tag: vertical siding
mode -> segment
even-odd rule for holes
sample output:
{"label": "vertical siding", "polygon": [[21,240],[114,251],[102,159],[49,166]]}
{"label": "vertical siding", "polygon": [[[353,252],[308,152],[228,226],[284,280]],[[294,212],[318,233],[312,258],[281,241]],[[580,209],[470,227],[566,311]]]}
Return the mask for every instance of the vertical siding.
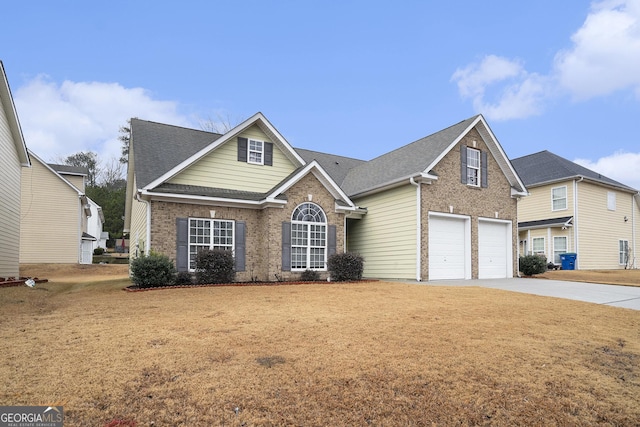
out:
{"label": "vertical siding", "polygon": [[[633,203],[631,194],[598,186],[582,181],[578,186],[578,203],[579,211],[578,232],[579,244],[578,265],[580,269],[614,269],[625,268],[619,264],[619,240],[628,240],[630,245],[633,246]],[[607,206],[607,192],[616,192],[616,211],[609,210]],[[625,216],[629,219],[624,221]]]}
{"label": "vertical siding", "polygon": [[71,187],[43,165],[37,159],[32,159],[32,168],[22,168],[22,175],[21,228],[20,263],[78,263],[80,250],[80,229],[81,225],[80,210],[80,203],[78,195]]}
{"label": "vertical siding", "polygon": [[417,258],[416,237],[417,230],[416,223],[417,200],[415,187],[407,184],[403,186],[380,193],[355,200],[356,204],[367,208],[368,212],[362,219],[349,222],[349,235],[348,250],[360,253],[365,258],[364,273],[365,277],[415,279]]}
{"label": "vertical siding", "polygon": [[0,101],[0,172],[0,218],[0,277],[15,277],[19,275],[19,253],[20,231],[20,188],[21,166],[5,111]]}
{"label": "vertical siding", "polygon": [[[565,181],[559,183],[537,187],[528,188],[530,195],[521,199],[518,203],[518,221],[522,222],[563,217],[568,216],[573,216],[574,212],[573,181]],[[551,194],[552,188],[560,187],[567,186],[567,210],[552,211],[552,199]]]}
{"label": "vertical siding", "polygon": [[[269,190],[294,171],[295,167],[278,147],[274,143],[273,156],[273,166],[266,166],[237,161],[237,138],[233,138],[199,161],[169,181],[171,183],[193,185],[258,192],[265,192]],[[270,142],[269,138],[256,126],[252,126],[239,136]]]}

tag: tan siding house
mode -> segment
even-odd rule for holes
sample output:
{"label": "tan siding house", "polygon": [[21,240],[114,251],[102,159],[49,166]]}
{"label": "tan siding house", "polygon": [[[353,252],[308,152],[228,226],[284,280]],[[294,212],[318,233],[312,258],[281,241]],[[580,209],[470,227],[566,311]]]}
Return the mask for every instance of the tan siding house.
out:
{"label": "tan siding house", "polygon": [[0,232],[0,278],[19,277],[20,224],[21,176],[22,169],[30,167],[30,161],[3,64],[0,60],[0,171]]}
{"label": "tan siding house", "polygon": [[22,212],[21,233],[20,263],[91,263],[91,259],[82,256],[83,244],[91,246],[92,239],[87,234],[87,218],[91,211],[85,194],[57,171],[31,152],[32,168],[23,170],[21,183],[22,191],[21,208]]}
{"label": "tan siding house", "polygon": [[546,151],[512,160],[513,164],[530,191],[530,196],[518,202],[519,238],[519,249],[521,254],[544,254],[550,262],[561,266],[563,253],[577,253],[575,265],[570,267],[578,269],[613,269],[638,268],[638,259],[636,255],[638,247],[638,228],[640,217],[640,196],[637,190]]}

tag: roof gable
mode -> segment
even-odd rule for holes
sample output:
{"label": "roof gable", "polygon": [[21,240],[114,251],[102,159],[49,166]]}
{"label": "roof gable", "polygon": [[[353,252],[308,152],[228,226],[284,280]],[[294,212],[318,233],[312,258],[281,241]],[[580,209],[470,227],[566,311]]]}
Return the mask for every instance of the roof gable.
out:
{"label": "roof gable", "polygon": [[28,153],[31,158],[39,163],[52,174],[52,176],[59,180],[66,186],[67,186],[80,197],[85,197],[85,194],[68,180],[60,174],[53,168],[48,164],[41,159],[31,151],[29,149]]}
{"label": "roof gable", "polygon": [[527,186],[537,186],[565,180],[570,180],[578,178],[584,178],[605,185],[616,187],[629,192],[638,192],[636,190],[596,172],[570,161],[546,150],[514,159],[513,158],[512,163],[517,172]]}
{"label": "roof gable", "polygon": [[402,182],[411,178],[420,177],[431,179],[438,179],[432,172],[436,166],[459,142],[471,129],[476,128],[491,152],[512,187],[519,193],[524,193],[526,190],[499,143],[489,128],[482,115],[477,115],[440,131],[378,157],[351,169],[346,176],[342,184],[346,193],[352,196],[379,190]]}
{"label": "roof gable", "polygon": [[30,161],[27,148],[24,139],[16,110],[3,63],[0,60],[0,104],[4,111],[7,118],[12,140],[19,158],[21,165],[27,167],[30,165]]}
{"label": "roof gable", "polygon": [[[222,135],[207,133],[210,137],[214,134],[215,138],[206,143],[200,139],[200,144],[190,143],[190,150],[182,150],[183,158],[185,154],[187,156],[180,160],[177,156],[171,155],[173,161],[169,162],[165,162],[166,166],[161,169],[158,164],[153,165],[152,169],[157,171],[155,179],[142,181],[138,181],[138,188],[151,189],[171,179],[212,152],[250,128],[255,125],[259,127],[261,131],[266,134],[274,145],[279,148],[296,168],[305,164],[304,160],[299,156],[286,140],[270,123],[262,113],[256,113],[255,115],[235,127],[228,132]],[[149,155],[149,146],[144,150],[135,148],[135,135],[132,131],[132,138],[134,141],[134,150],[136,162],[140,163],[140,157]],[[168,146],[166,138],[160,145]],[[191,130],[191,136],[197,136],[192,132],[200,132]],[[173,167],[167,167],[169,163],[173,163]],[[195,150],[198,145],[202,145],[199,149]],[[136,164],[135,169],[139,168]]]}

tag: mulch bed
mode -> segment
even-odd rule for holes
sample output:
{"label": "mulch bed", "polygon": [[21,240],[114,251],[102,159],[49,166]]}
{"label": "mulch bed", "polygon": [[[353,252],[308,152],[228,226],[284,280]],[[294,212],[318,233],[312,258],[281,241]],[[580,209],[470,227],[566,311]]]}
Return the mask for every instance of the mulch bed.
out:
{"label": "mulch bed", "polygon": [[24,285],[26,280],[33,279],[35,283],[44,283],[48,282],[48,279],[40,279],[36,277],[32,278],[26,277],[7,277],[9,278],[0,277],[0,287],[12,287],[17,286]]}
{"label": "mulch bed", "polygon": [[189,288],[214,287],[223,287],[270,286],[295,285],[324,284],[334,284],[338,283],[342,284],[371,282],[376,282],[379,280],[371,279],[362,279],[364,280],[346,281],[285,281],[263,282],[238,282],[214,284],[197,284],[175,285],[162,286],[141,288],[137,285],[133,285],[123,288],[124,291],[131,292],[139,292],[170,289]]}

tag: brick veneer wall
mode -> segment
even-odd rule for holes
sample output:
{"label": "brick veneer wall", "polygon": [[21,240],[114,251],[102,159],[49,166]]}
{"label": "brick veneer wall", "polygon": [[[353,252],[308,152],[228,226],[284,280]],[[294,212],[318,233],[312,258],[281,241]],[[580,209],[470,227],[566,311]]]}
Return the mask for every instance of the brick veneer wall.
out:
{"label": "brick veneer wall", "polygon": [[[472,278],[478,278],[478,218],[494,218],[497,211],[499,219],[512,221],[513,263],[513,272],[517,275],[517,257],[515,251],[515,243],[517,243],[517,200],[511,197],[511,187],[496,161],[489,151],[476,129],[472,129],[437,165],[434,171],[438,176],[438,180],[431,185],[423,184],[421,198],[422,231],[423,237],[421,247],[422,277],[426,280],[428,276],[428,211],[450,213],[450,206],[453,206],[453,214],[466,215],[471,216],[472,268]],[[466,145],[473,148],[474,139],[477,143],[476,149],[488,152],[488,188],[471,187],[461,183],[460,154],[460,145]]]}
{"label": "brick veneer wall", "polygon": [[[342,253],[344,245],[344,214],[335,212],[335,200],[313,174],[309,174],[285,192],[287,203],[284,208],[272,207],[261,210],[223,207],[212,205],[205,205],[159,201],[152,201],[151,212],[151,247],[154,251],[165,254],[175,262],[176,256],[176,218],[183,217],[211,218],[211,211],[215,211],[215,218],[246,222],[246,271],[236,273],[236,281],[242,281],[259,280],[257,281],[293,280],[299,277],[300,273],[281,271],[282,262],[281,258],[282,222],[290,221],[293,210],[300,204],[309,201],[309,194],[312,202],[321,206],[327,217],[328,224],[337,225],[337,251]],[[326,278],[325,272],[321,277]]]}

